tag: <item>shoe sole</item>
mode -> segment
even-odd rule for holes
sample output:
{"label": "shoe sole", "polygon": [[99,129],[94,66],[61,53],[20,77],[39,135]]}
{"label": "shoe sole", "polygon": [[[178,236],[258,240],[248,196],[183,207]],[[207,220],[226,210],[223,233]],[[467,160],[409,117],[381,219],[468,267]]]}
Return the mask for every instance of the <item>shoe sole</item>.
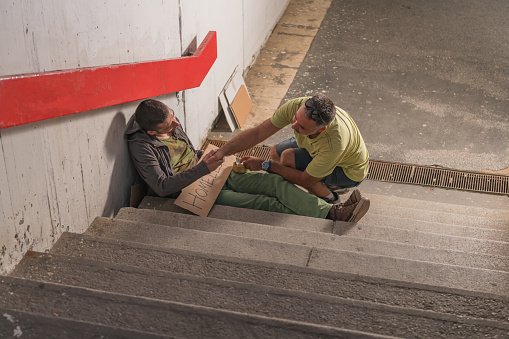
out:
{"label": "shoe sole", "polygon": [[361,198],[357,204],[357,205],[352,213],[352,215],[348,221],[349,222],[358,222],[368,211],[370,206],[370,202],[369,200],[365,198]]}

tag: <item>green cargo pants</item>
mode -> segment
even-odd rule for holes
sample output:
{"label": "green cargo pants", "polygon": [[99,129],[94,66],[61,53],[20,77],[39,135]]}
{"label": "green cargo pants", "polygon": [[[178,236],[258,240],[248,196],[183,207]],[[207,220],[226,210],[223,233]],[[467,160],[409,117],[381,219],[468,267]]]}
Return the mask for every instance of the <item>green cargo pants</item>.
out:
{"label": "green cargo pants", "polygon": [[274,174],[258,172],[250,172],[243,174],[239,174],[232,172],[229,176],[225,184],[216,201],[217,204],[252,209],[322,218],[326,217],[332,205],[290,183],[278,175]]}

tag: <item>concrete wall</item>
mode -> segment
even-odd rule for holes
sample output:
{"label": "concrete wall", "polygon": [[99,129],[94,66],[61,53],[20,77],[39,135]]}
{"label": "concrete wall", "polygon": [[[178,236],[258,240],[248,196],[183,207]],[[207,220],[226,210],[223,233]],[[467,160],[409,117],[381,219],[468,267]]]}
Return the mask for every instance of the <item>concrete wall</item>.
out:
{"label": "concrete wall", "polygon": [[[69,1],[57,0],[0,1],[0,76],[163,59],[178,57],[196,35],[199,44],[208,31],[215,30],[218,34],[218,59],[199,88],[158,97],[175,109],[195,145],[200,145],[218,114],[217,97],[227,79],[236,67],[242,71],[247,69],[287,6],[289,0],[167,0],[163,1],[121,0],[112,1],[84,0]],[[0,130],[0,273],[8,273],[28,249],[43,251],[49,249],[63,231],[83,232],[96,216],[112,216],[120,207],[128,205],[129,189],[134,176],[123,135],[125,125],[138,103],[134,102],[17,127]]]}

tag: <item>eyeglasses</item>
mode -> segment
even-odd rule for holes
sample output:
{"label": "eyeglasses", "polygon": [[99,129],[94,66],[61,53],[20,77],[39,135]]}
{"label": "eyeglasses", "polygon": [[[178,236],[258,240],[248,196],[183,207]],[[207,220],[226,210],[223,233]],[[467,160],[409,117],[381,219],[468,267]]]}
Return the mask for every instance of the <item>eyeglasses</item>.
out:
{"label": "eyeglasses", "polygon": [[309,118],[316,122],[316,124],[320,126],[325,124],[325,122],[323,118],[317,111],[313,101],[312,98],[310,98],[306,100],[305,105],[306,111],[308,118]]}

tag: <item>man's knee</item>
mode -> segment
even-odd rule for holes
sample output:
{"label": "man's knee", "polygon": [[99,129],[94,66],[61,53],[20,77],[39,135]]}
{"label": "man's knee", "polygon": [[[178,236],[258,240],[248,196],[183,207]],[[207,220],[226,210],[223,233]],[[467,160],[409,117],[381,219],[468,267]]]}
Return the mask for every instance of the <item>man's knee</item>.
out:
{"label": "man's knee", "polygon": [[280,161],[283,165],[288,167],[295,168],[295,150],[293,149],[285,149],[281,154]]}

